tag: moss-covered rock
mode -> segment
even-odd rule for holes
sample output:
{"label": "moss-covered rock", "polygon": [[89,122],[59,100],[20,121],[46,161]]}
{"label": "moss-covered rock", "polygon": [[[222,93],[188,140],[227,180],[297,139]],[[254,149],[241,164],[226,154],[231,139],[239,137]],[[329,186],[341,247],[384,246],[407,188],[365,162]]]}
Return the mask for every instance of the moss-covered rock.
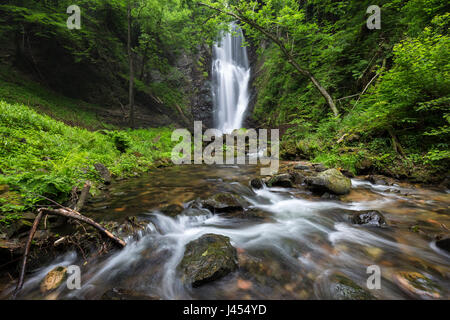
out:
{"label": "moss-covered rock", "polygon": [[223,213],[236,211],[241,210],[246,206],[246,201],[242,197],[226,192],[222,192],[224,193],[219,193],[214,195],[206,200],[202,201],[202,205],[214,213]]}
{"label": "moss-covered rock", "polygon": [[177,268],[181,274],[181,277],[184,283],[197,287],[208,282],[218,279],[236,270],[238,266],[237,251],[231,244],[229,238],[221,235],[211,234],[207,234],[191,242],[186,247],[184,256]]}
{"label": "moss-covered rock", "polygon": [[429,299],[438,299],[442,297],[442,289],[433,281],[424,275],[417,272],[401,271],[403,272],[399,272],[394,276],[397,283],[403,291],[409,295],[414,298]]}
{"label": "moss-covered rock", "polygon": [[267,182],[267,186],[270,187],[278,187],[291,188],[293,187],[293,183],[292,178],[290,174],[282,174],[271,177]]}
{"label": "moss-covered rock", "polygon": [[331,290],[333,295],[333,298],[337,300],[373,300],[374,298],[370,293],[359,286],[356,283],[344,276],[339,274],[336,274],[331,277],[332,282],[332,286]]}
{"label": "moss-covered rock", "polygon": [[322,193],[327,192],[333,193],[339,195],[344,195],[349,193],[351,189],[351,180],[343,175],[339,170],[335,169],[330,169],[320,173],[315,177],[310,177],[306,179],[307,183],[313,191],[322,192]]}
{"label": "moss-covered rock", "polygon": [[40,287],[41,292],[44,293],[55,290],[56,289],[67,279],[67,268],[65,267],[59,266],[50,271],[45,277],[42,281]]}

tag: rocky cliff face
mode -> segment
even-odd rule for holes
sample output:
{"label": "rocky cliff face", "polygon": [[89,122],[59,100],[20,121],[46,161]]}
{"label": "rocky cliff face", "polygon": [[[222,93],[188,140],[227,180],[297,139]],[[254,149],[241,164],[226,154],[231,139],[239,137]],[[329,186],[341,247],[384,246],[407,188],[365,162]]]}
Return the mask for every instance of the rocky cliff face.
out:
{"label": "rocky cliff face", "polygon": [[192,112],[193,119],[196,121],[202,121],[207,128],[213,128],[213,100],[211,87],[212,53],[212,48],[208,46],[204,46],[197,56],[197,65],[194,66],[192,74],[193,82],[194,94],[191,100]]}
{"label": "rocky cliff face", "polygon": [[258,125],[252,118],[253,111],[256,103],[257,97],[257,90],[254,84],[256,79],[258,75],[258,71],[260,68],[261,61],[259,61],[257,53],[257,47],[251,44],[248,48],[248,56],[250,64],[251,70],[250,87],[249,85],[250,91],[250,98],[249,105],[246,112],[244,120],[244,128],[257,128]]}
{"label": "rocky cliff face", "polygon": [[199,47],[197,53],[190,55],[182,54],[177,63],[177,67],[185,75],[185,85],[181,89],[186,96],[189,97],[190,111],[189,117],[191,121],[202,121],[205,128],[213,128],[213,103],[211,87],[211,76],[212,48],[209,46],[204,45]]}

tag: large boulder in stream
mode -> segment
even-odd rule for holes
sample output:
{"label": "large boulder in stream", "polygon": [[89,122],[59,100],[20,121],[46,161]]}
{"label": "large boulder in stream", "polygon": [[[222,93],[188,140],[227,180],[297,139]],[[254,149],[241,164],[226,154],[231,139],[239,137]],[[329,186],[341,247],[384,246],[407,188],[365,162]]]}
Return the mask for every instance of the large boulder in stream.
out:
{"label": "large boulder in stream", "polygon": [[274,176],[267,181],[267,186],[270,187],[278,187],[291,188],[293,187],[293,183],[292,178],[290,174],[282,174]]}
{"label": "large boulder in stream", "polygon": [[320,173],[315,177],[307,177],[306,181],[308,185],[312,190],[312,191],[325,193],[327,192],[339,195],[344,195],[349,193],[351,189],[351,180],[343,175],[339,170],[335,169],[330,169]]}
{"label": "large boulder in stream", "polygon": [[202,205],[214,213],[224,213],[236,211],[241,210],[245,207],[247,203],[242,197],[227,192],[223,192],[214,195],[206,200],[202,201]]}
{"label": "large boulder in stream", "polygon": [[198,287],[206,283],[220,278],[236,270],[238,266],[237,250],[231,244],[229,238],[221,235],[211,234],[207,234],[191,242],[186,247],[184,256],[177,268],[181,274],[182,279],[184,283],[192,285],[194,287]]}

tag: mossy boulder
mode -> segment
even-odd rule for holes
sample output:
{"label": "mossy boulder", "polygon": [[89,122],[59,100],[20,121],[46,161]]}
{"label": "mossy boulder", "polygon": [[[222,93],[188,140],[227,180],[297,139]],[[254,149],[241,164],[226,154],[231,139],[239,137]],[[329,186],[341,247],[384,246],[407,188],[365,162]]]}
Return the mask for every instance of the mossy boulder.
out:
{"label": "mossy boulder", "polygon": [[354,224],[363,225],[375,226],[379,227],[387,225],[386,221],[383,215],[378,211],[373,210],[370,210],[366,211],[360,211],[353,214],[351,218],[351,222]]}
{"label": "mossy boulder", "polygon": [[184,256],[177,268],[181,275],[183,282],[194,287],[198,287],[204,284],[220,278],[236,270],[238,266],[237,250],[231,244],[229,238],[221,235],[211,234],[207,234],[191,242],[186,247]]}
{"label": "mossy boulder", "polygon": [[42,293],[44,293],[55,290],[56,289],[67,279],[67,269],[66,267],[58,266],[49,272],[42,281],[40,285],[40,289]]}
{"label": "mossy boulder", "polygon": [[420,273],[407,271],[402,271],[394,275],[395,279],[400,288],[406,293],[413,298],[428,299],[440,299],[442,296],[442,290],[434,281]]}
{"label": "mossy boulder", "polygon": [[246,206],[246,201],[242,197],[227,192],[223,192],[214,195],[206,200],[202,201],[202,205],[214,213],[224,213],[236,211],[241,210]]}
{"label": "mossy boulder", "polygon": [[361,287],[351,280],[344,276],[339,274],[336,274],[331,277],[332,282],[332,286],[331,291],[332,291],[333,299],[338,300],[373,300],[374,298],[370,293]]}
{"label": "mossy boulder", "polygon": [[309,187],[314,191],[323,193],[327,192],[339,195],[344,195],[349,193],[351,189],[351,180],[343,175],[339,170],[335,169],[330,169],[320,173],[315,177],[307,177],[306,181]]}
{"label": "mossy boulder", "polygon": [[267,182],[267,186],[270,187],[278,187],[291,188],[293,187],[293,183],[292,178],[290,174],[282,174],[271,177]]}

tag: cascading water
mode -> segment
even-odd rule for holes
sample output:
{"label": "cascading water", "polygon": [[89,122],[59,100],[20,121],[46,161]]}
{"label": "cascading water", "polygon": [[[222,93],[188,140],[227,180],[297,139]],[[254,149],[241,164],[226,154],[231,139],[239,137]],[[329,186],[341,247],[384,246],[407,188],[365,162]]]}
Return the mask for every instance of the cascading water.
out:
{"label": "cascading water", "polygon": [[231,33],[226,33],[218,43],[213,47],[213,64],[212,68],[213,80],[213,91],[216,128],[225,133],[231,133],[233,130],[241,128],[246,110],[249,102],[249,94],[250,68],[247,54],[247,50],[243,45],[244,37],[241,29],[235,23],[231,23]]}
{"label": "cascading water", "polygon": [[[397,185],[380,185],[357,179],[352,180],[353,192],[347,198],[329,200],[314,196],[304,189],[266,188],[254,190],[248,187],[248,181],[259,169],[248,166],[230,168],[206,166],[169,167],[155,172],[141,180],[124,181],[111,189],[111,194],[121,194],[114,199],[89,205],[86,213],[95,218],[118,218],[126,212],[148,222],[146,229],[127,239],[127,247],[86,263],[81,254],[69,253],[56,259],[50,264],[32,272],[27,277],[20,298],[31,299],[99,299],[113,288],[129,291],[148,297],[170,299],[335,299],[332,274],[340,273],[365,288],[368,279],[367,266],[376,265],[382,267],[382,289],[371,291],[379,299],[408,299],[410,294],[396,284],[399,275],[406,270],[424,274],[443,289],[439,299],[448,299],[450,262],[448,253],[438,248],[431,240],[409,229],[419,223],[429,230],[442,230],[440,225],[450,225],[448,214],[449,192],[444,192]],[[238,253],[239,267],[235,272],[197,288],[185,285],[177,267],[184,256],[187,244],[206,234],[212,234],[227,236]],[[252,211],[261,213],[260,218],[213,213],[205,208],[199,209],[189,199],[204,198],[223,190],[241,195]],[[71,290],[62,285],[54,292],[42,294],[39,285],[49,271],[58,266],[82,265],[81,289]],[[354,226],[347,215],[364,210],[381,210],[389,223],[387,227]],[[183,203],[185,210],[176,217],[169,217],[154,208],[174,199]],[[2,291],[0,281],[0,299],[8,297],[15,288],[15,280]],[[98,213],[94,208],[103,208]]]}

